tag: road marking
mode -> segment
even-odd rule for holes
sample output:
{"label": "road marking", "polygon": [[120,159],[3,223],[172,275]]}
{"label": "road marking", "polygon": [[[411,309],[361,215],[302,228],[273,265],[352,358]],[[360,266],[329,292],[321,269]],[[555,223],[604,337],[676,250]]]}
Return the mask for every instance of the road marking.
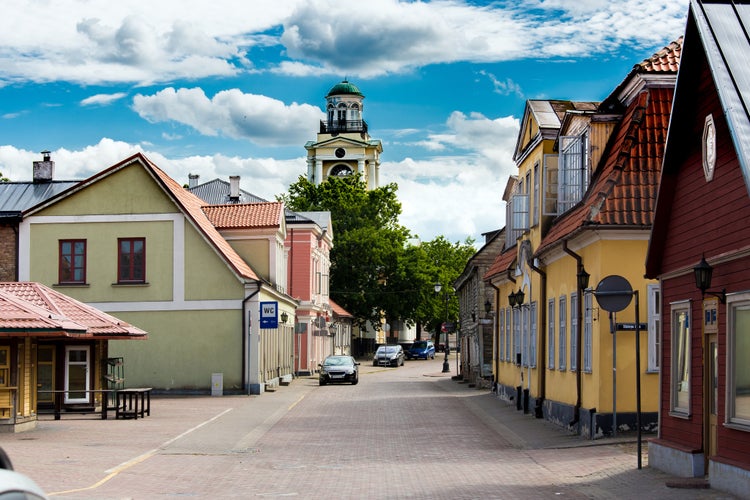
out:
{"label": "road marking", "polygon": [[229,408],[215,416],[193,427],[173,438],[166,441],[156,448],[144,453],[113,468],[103,471],[108,474],[99,481],[91,486],[63,491],[48,493],[48,496],[61,495],[91,490],[95,489],[104,484],[120,473],[146,460],[176,441],[206,425],[218,419],[233,410],[233,408]]}

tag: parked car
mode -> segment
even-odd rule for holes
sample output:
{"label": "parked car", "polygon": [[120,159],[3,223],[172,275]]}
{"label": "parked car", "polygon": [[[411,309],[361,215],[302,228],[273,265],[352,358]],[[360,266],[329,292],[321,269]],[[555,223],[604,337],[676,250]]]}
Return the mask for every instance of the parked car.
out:
{"label": "parked car", "polygon": [[405,351],[405,355],[407,359],[434,359],[436,350],[433,341],[422,341],[415,341],[409,349]]}
{"label": "parked car", "polygon": [[346,355],[333,355],[325,358],[322,364],[319,364],[319,385],[323,386],[329,383],[348,382],[355,386],[358,382],[358,367],[360,363],[355,361],[353,357]]}
{"label": "parked car", "polygon": [[386,345],[378,347],[378,348],[373,358],[373,366],[403,366],[405,357],[403,347],[400,345]]}

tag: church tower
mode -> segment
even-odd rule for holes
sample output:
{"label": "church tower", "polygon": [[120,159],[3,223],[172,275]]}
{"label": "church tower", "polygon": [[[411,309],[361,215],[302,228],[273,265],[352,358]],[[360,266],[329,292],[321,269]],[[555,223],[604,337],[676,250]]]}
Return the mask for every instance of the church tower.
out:
{"label": "church tower", "polygon": [[365,97],[355,85],[345,80],[333,86],[326,96],[326,120],[320,122],[320,129],[315,142],[310,141],[305,144],[307,152],[307,179],[317,186],[331,176],[346,176],[359,172],[369,191],[379,187],[380,154],[382,150],[381,141],[370,139],[367,125],[363,118],[363,101]]}

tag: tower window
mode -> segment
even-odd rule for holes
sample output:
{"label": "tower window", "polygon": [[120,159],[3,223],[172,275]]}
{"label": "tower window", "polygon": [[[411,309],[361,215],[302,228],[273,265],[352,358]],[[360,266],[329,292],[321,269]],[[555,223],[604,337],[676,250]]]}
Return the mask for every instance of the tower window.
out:
{"label": "tower window", "polygon": [[331,176],[337,176],[342,177],[352,175],[352,170],[349,166],[345,165],[338,165],[333,167],[330,173]]}

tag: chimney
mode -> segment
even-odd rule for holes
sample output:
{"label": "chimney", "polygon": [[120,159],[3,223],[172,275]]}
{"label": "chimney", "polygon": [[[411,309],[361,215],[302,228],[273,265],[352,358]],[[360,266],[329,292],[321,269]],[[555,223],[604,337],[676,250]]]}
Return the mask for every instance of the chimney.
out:
{"label": "chimney", "polygon": [[240,186],[239,188],[240,180],[240,176],[230,176],[230,188],[229,199],[230,203],[239,203],[240,197]]}
{"label": "chimney", "polygon": [[51,160],[50,151],[42,151],[43,159],[42,161],[33,161],[33,183],[47,183],[52,181],[54,172],[54,161]]}
{"label": "chimney", "polygon": [[199,174],[189,174],[189,179],[188,188],[190,189],[194,188],[198,185],[199,179]]}

